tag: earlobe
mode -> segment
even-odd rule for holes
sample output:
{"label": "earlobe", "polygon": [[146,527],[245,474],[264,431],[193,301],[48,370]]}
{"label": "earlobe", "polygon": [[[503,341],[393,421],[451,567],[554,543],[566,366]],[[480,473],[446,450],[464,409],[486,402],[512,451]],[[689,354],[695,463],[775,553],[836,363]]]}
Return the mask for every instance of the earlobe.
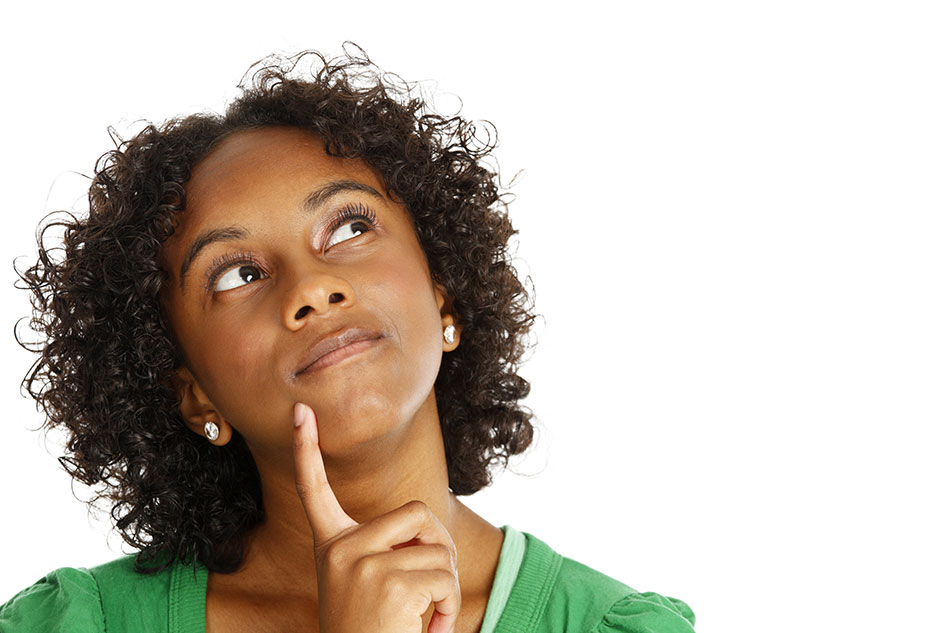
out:
{"label": "earlobe", "polygon": [[459,330],[453,323],[443,324],[443,351],[453,351],[459,346],[459,338],[458,334]]}
{"label": "earlobe", "polygon": [[[210,419],[205,421],[200,431],[212,445],[219,446],[223,446],[229,443],[233,434],[233,427],[228,423],[222,419]],[[188,426],[194,430],[190,422],[188,422]]]}
{"label": "earlobe", "polygon": [[230,441],[233,434],[233,428],[216,409],[192,373],[186,367],[179,367],[174,374],[174,382],[177,389],[180,401],[180,410],[185,423],[192,432],[206,437],[208,441],[217,446],[224,446]]}

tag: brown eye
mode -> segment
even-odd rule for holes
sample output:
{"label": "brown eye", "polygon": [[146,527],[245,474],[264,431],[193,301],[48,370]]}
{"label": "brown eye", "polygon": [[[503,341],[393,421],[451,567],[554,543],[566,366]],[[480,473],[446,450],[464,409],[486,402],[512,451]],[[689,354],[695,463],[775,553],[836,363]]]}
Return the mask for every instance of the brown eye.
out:
{"label": "brown eye", "polygon": [[354,219],[346,222],[341,226],[335,230],[333,232],[328,240],[326,247],[328,248],[336,244],[347,240],[357,236],[367,231],[371,230],[372,227],[366,221],[359,219]]}
{"label": "brown eye", "polygon": [[216,291],[226,291],[240,286],[245,285],[262,278],[263,274],[256,265],[243,264],[231,268],[226,271],[219,277],[214,289]]}

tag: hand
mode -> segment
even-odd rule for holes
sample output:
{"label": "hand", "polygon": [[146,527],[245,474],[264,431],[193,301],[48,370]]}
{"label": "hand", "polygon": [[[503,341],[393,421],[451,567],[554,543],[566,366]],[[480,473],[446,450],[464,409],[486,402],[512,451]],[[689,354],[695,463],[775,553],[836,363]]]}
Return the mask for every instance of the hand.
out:
{"label": "hand", "polygon": [[296,404],[294,412],[294,443],[296,486],[313,533],[318,587],[319,627],[320,633],[381,632],[393,633],[420,632],[425,613],[432,604],[435,609],[428,627],[428,633],[448,633],[454,630],[461,604],[456,549],[446,529],[422,501],[413,501],[363,524],[357,523],[343,510],[329,484],[319,446],[316,415],[308,405]]}

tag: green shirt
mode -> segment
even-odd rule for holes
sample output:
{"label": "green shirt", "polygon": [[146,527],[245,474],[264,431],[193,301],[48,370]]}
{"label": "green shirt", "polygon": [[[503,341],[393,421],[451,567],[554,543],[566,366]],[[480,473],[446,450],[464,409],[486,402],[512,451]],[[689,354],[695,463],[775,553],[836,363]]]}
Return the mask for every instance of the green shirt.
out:
{"label": "green shirt", "polygon": [[[545,633],[550,632],[607,633],[693,633],[694,615],[685,603],[653,593],[642,593],[570,559],[562,557],[537,538],[505,526],[505,538],[481,633]],[[91,569],[64,568],[56,570],[0,606],[0,633],[49,633],[66,630],[70,633],[205,633],[205,599],[208,571],[204,566],[175,565],[158,574],[146,575],[133,572],[134,556],[130,555]]]}

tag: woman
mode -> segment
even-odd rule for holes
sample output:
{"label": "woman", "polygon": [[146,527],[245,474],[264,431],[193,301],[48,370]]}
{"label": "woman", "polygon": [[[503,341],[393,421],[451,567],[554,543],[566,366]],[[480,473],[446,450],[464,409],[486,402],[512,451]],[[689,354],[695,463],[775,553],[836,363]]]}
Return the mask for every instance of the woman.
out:
{"label": "woman", "polygon": [[63,463],[80,482],[105,485],[119,531],[140,553],[93,569],[59,569],[0,607],[1,630],[173,631],[692,631],[693,614],[681,601],[641,593],[557,554],[535,537],[488,524],[457,499],[490,484],[490,467],[526,450],[532,439],[531,415],[519,404],[530,388],[516,372],[534,314],[505,250],[512,230],[492,173],[480,164],[493,148],[476,140],[473,125],[457,117],[441,118],[362,57],[317,61],[309,79],[293,78],[302,55],[283,65],[262,65],[224,116],[197,115],[148,128],[104,157],[90,188],[90,217],[63,221],[65,256],[56,259],[40,245],[40,262],[22,275],[34,292],[35,326],[48,340],[25,384],[47,413],[47,427],[64,426],[72,433]]}

